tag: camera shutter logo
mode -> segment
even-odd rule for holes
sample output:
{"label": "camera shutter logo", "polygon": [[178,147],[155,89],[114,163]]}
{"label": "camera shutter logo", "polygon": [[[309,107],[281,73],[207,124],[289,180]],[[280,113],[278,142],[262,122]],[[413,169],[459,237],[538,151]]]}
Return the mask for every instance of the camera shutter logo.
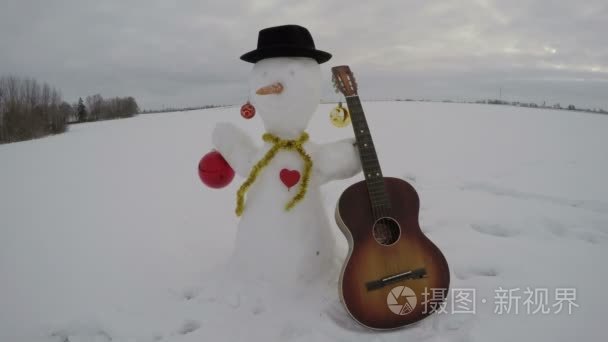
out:
{"label": "camera shutter logo", "polygon": [[404,286],[397,286],[390,291],[387,296],[387,305],[389,309],[394,313],[398,315],[406,315],[413,311],[417,303],[417,299],[415,294],[413,290],[408,287]]}

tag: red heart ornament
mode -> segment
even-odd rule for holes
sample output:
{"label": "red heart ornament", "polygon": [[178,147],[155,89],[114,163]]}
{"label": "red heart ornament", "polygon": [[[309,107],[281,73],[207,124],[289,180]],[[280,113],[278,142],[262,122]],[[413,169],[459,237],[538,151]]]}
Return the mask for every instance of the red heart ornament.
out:
{"label": "red heart ornament", "polygon": [[280,172],[280,178],[281,180],[285,185],[289,189],[298,183],[300,179],[300,173],[296,170],[282,169]]}

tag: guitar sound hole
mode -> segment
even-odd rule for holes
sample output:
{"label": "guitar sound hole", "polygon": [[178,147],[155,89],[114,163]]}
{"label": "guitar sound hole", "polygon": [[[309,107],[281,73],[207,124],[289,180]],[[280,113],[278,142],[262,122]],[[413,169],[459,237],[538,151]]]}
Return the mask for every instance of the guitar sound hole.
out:
{"label": "guitar sound hole", "polygon": [[388,217],[384,217],[376,221],[373,228],[373,234],[376,241],[380,244],[385,246],[394,244],[400,237],[401,231],[399,224],[393,219]]}

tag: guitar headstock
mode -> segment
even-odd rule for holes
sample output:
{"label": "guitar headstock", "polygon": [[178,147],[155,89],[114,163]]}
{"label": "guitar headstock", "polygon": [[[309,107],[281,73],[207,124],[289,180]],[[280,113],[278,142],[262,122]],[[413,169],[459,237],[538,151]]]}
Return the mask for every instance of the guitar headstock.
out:
{"label": "guitar headstock", "polygon": [[345,96],[352,96],[357,95],[358,90],[357,84],[353,74],[350,69],[347,65],[332,67],[332,79],[336,92],[341,92]]}

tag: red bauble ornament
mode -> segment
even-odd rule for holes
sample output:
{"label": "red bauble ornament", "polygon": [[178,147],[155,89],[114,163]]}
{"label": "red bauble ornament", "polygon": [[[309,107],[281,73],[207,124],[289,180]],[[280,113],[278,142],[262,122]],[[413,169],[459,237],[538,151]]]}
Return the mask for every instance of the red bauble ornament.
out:
{"label": "red bauble ornament", "polygon": [[198,173],[202,182],[209,187],[217,189],[222,188],[230,184],[234,177],[234,171],[220,153],[216,151],[212,151],[203,156],[198,165]]}
{"label": "red bauble ornament", "polygon": [[248,119],[250,119],[254,117],[256,112],[255,107],[248,101],[247,103],[242,106],[240,111],[243,118]]}

